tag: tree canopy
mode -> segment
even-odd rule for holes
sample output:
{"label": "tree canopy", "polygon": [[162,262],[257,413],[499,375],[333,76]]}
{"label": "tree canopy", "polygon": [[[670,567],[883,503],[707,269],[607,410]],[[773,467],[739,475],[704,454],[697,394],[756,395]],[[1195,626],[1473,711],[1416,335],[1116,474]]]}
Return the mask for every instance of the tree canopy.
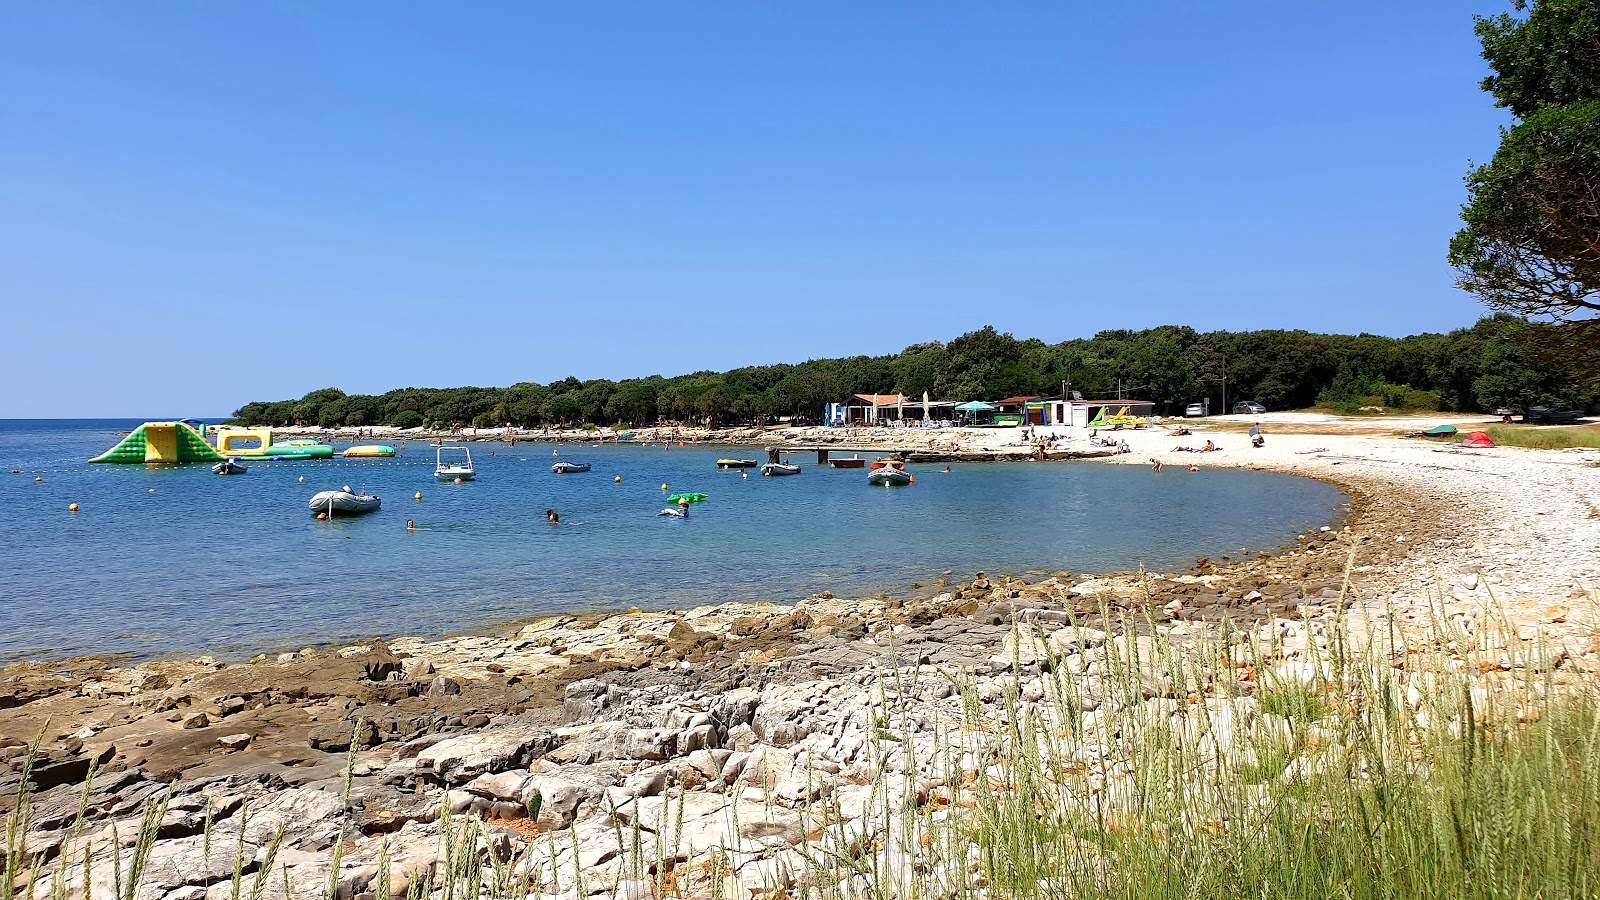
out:
{"label": "tree canopy", "polygon": [[[1478,295],[1491,308],[1533,318],[1591,322],[1600,311],[1600,0],[1538,0],[1516,3],[1525,19],[1506,14],[1476,20],[1484,57],[1494,72],[1481,84],[1517,121],[1502,130],[1501,143],[1490,162],[1472,169],[1465,178],[1469,197],[1461,212],[1464,226],[1451,241],[1448,259],[1460,271],[1458,285]],[[1595,346],[1600,328],[1579,329],[1588,346]]]}
{"label": "tree canopy", "polygon": [[1370,405],[1467,411],[1538,404],[1589,405],[1597,395],[1582,357],[1558,352],[1571,325],[1538,324],[1501,314],[1449,333],[1393,338],[1370,335],[1328,335],[1300,331],[1200,332],[1185,326],[1165,326],[1139,331],[1115,330],[1057,343],[1017,338],[988,326],[946,342],[920,342],[895,355],[840,358],[620,380],[568,378],[548,384],[520,382],[507,387],[402,388],[379,395],[348,395],[336,388],[317,389],[297,400],[245,403],[234,416],[251,424],[281,426],[297,423],[353,426],[458,423],[479,425],[648,424],[662,419],[723,425],[792,416],[819,418],[826,403],[845,400],[853,393],[901,393],[950,400],[998,399],[1016,395],[1060,396],[1066,384],[1088,397],[1123,396],[1154,401],[1159,412],[1174,412],[1201,398],[1257,401],[1272,409],[1308,407],[1319,403],[1348,408]]}

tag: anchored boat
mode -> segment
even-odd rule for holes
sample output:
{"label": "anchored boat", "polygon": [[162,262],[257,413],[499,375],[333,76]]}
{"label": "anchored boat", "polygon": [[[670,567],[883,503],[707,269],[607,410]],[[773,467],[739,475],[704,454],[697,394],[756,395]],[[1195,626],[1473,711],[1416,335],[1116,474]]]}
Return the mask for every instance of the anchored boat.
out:
{"label": "anchored boat", "polygon": [[248,468],[239,462],[237,458],[229,458],[210,467],[214,474],[221,475],[232,475],[243,474],[247,472]]}
{"label": "anchored boat", "polygon": [[838,458],[829,460],[830,464],[833,468],[844,469],[859,469],[866,466],[866,461],[857,455],[849,458]]}
{"label": "anchored boat", "polygon": [[[467,481],[475,478],[475,472],[469,448],[459,445],[440,445],[436,451],[436,463],[435,478],[444,481]],[[444,455],[446,451],[460,451],[464,458],[451,460],[447,462]]]}
{"label": "anchored boat", "polygon": [[552,471],[556,474],[580,473],[591,471],[591,465],[586,463],[582,463],[562,461],[552,465]]}
{"label": "anchored boat", "polygon": [[717,467],[723,469],[743,469],[755,467],[759,464],[756,460],[736,459],[731,459],[725,458],[717,460]]}
{"label": "anchored boat", "polygon": [[368,494],[364,490],[359,494],[352,492],[347,484],[342,490],[323,491],[314,495],[309,502],[310,509],[313,514],[326,516],[331,519],[336,515],[358,515],[376,511],[381,506],[381,498]]}
{"label": "anchored boat", "polygon": [[770,462],[760,466],[761,474],[768,477],[777,476],[783,476],[799,474],[801,471],[801,466],[778,462]]}
{"label": "anchored boat", "polygon": [[903,463],[896,460],[880,460],[873,463],[873,467],[868,476],[868,483],[873,485],[894,486],[901,486],[909,484],[913,481],[913,477],[905,471]]}

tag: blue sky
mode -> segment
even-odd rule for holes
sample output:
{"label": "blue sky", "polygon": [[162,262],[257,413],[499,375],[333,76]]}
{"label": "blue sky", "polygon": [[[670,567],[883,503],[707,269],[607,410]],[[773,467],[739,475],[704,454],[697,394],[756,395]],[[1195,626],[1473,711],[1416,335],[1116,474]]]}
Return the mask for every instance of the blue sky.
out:
{"label": "blue sky", "polygon": [[0,417],[226,413],[249,399],[281,399],[329,385],[353,391],[680,372],[899,349],[984,326],[1053,340],[1174,322],[1205,330],[1268,327],[1397,335],[1469,325],[1482,309],[1454,286],[1444,258],[1469,160],[1487,160],[1505,117],[1476,86],[1483,73],[1470,15],[1503,11],[1503,3],[858,3],[47,3],[0,3],[0,384]]}

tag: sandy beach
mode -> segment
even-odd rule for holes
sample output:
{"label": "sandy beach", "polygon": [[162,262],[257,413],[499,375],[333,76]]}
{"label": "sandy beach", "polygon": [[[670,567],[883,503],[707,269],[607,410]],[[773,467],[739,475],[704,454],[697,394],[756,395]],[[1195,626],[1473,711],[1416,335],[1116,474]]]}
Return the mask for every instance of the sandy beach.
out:
{"label": "sandy beach", "polygon": [[[986,716],[1004,717],[1008,697],[1043,697],[1056,650],[1081,659],[1086,672],[1114,648],[1158,640],[1184,646],[1226,627],[1267,640],[1279,666],[1299,666],[1327,640],[1321,623],[1359,606],[1364,627],[1390,625],[1421,638],[1439,618],[1458,624],[1469,643],[1501,612],[1527,647],[1561,651],[1531,664],[1512,654],[1504,664],[1596,669],[1596,583],[1600,581],[1600,452],[1505,449],[1470,451],[1393,435],[1451,419],[1323,420],[1284,415],[1189,422],[1193,437],[1170,438],[1167,427],[1118,432],[1132,452],[1096,451],[1095,463],[1166,467],[1151,478],[1189,478],[1188,466],[1263,468],[1331,481],[1351,497],[1348,516],[1272,555],[1198,561],[1189,571],[1162,573],[995,573],[901,597],[813,598],[791,606],[763,604],[551,618],[486,634],[434,639],[399,636],[345,648],[313,648],[232,665],[205,658],[124,666],[98,660],[8,667],[0,691],[0,739],[10,760],[0,790],[14,797],[26,776],[35,797],[26,851],[41,860],[109,858],[136,833],[143,803],[172,791],[154,848],[147,896],[226,897],[236,845],[259,868],[279,827],[284,835],[264,897],[317,896],[332,882],[344,897],[372,896],[380,877],[396,896],[441,865],[441,810],[484,817],[505,859],[540,859],[551,895],[647,896],[618,828],[662,834],[670,817],[686,845],[677,862],[688,867],[712,846],[730,854],[720,874],[745,898],[790,883],[830,833],[802,826],[823,808],[841,830],[882,831],[885,767],[873,750],[875,711],[892,701],[918,742],[962,717],[962,698],[939,673],[961,672]],[[1014,430],[886,430],[845,434],[845,445],[980,456],[1020,452]],[[800,431],[635,433],[639,441],[677,439],[809,448],[839,434]],[[947,772],[908,770],[891,800],[914,807],[947,788]],[[1174,717],[1183,713],[1157,678],[1145,693]],[[682,896],[708,891],[709,870],[689,868]],[[1266,445],[1254,449],[1241,429],[1260,420]],[[41,756],[25,776],[20,764],[37,737]],[[1174,452],[1212,439],[1220,453]],[[82,799],[90,813],[81,828],[72,826]],[[1090,449],[1081,433],[1064,449]],[[345,847],[335,872],[331,847]]]}

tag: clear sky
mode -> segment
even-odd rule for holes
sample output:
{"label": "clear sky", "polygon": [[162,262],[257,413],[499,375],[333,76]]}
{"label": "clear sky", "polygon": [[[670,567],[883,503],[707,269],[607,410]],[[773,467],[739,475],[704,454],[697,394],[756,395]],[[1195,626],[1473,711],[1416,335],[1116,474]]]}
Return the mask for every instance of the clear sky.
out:
{"label": "clear sky", "polygon": [[1487,160],[1505,117],[1476,86],[1484,72],[1470,15],[1504,11],[1505,2],[1051,2],[113,3],[10,0],[0,17],[0,417],[219,415],[251,399],[282,399],[330,385],[350,391],[642,375],[895,350],[984,326],[1053,342],[1109,328],[1185,324],[1204,330],[1270,327],[1396,335],[1470,325],[1482,312],[1444,263],[1469,160]]}

